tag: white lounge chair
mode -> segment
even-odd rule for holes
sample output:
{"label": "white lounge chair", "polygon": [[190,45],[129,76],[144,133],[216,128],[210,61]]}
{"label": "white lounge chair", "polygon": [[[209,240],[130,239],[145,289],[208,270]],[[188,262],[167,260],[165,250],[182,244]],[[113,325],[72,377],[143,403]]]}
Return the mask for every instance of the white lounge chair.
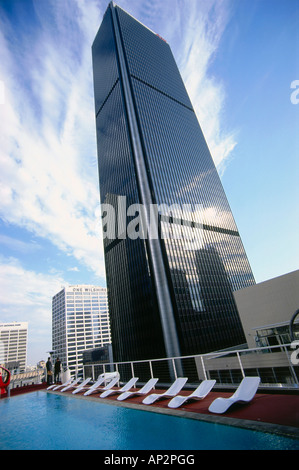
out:
{"label": "white lounge chair", "polygon": [[245,377],[240,384],[236,391],[231,397],[227,398],[218,397],[217,399],[212,402],[209,408],[209,412],[221,414],[226,412],[229,408],[231,406],[235,403],[248,403],[252,400],[256,393],[260,382],[260,377]]}
{"label": "white lounge chair", "polygon": [[86,389],[86,385],[93,379],[90,377],[85,380],[85,381],[80,384],[76,386],[75,390],[72,391],[72,394],[75,394],[81,392],[81,391]]}
{"label": "white lounge chair", "polygon": [[191,394],[186,396],[178,395],[176,396],[169,402],[168,407],[173,408],[177,408],[187,401],[192,400],[201,400],[205,398],[210,392],[214,386],[216,382],[216,380],[204,380]]}
{"label": "white lounge chair", "polygon": [[117,377],[118,378],[120,378],[120,376],[119,372],[107,372],[102,374],[97,378],[99,379],[103,377],[104,377],[107,383],[111,381],[112,380]]}
{"label": "white lounge chair", "polygon": [[123,392],[119,397],[118,395],[117,400],[121,401],[131,397],[134,396],[147,395],[153,388],[158,381],[160,379],[155,378],[151,378],[139,391],[129,391]]}
{"label": "white lounge chair", "polygon": [[100,385],[98,385],[94,384],[94,385],[90,387],[90,389],[85,392],[83,396],[87,396],[91,394],[105,391],[110,389],[114,387],[119,381],[119,377],[115,377],[110,383],[103,387]]}
{"label": "white lounge chair", "polygon": [[54,386],[53,391],[55,391],[59,389],[60,388],[62,388],[67,386],[71,384],[75,386],[81,379],[80,378],[73,380],[73,378],[71,378],[63,384],[56,386]]}
{"label": "white lounge chair", "polygon": [[189,378],[177,378],[170,388],[168,390],[161,394],[152,394],[148,396],[144,399],[142,403],[147,404],[151,404],[160,399],[169,398],[171,398],[177,395],[181,390],[186,383],[188,379]]}
{"label": "white lounge chair", "polygon": [[77,383],[82,379],[78,379],[62,389],[61,392],[64,392],[73,388],[75,388],[83,386],[88,383],[91,379],[92,378],[88,378],[85,380],[80,384]]}
{"label": "white lounge chair", "polygon": [[87,391],[83,394],[87,396],[100,390],[106,389],[105,386],[111,383],[111,381],[114,381],[112,386],[114,386],[119,380],[120,376],[118,372],[114,372],[112,373],[104,373],[100,375],[99,375],[97,380],[93,385],[86,387],[83,388]]}
{"label": "white lounge chair", "polygon": [[99,377],[96,382],[91,385],[87,386],[88,387],[84,386],[85,391],[86,390],[84,394],[85,396],[87,393],[87,392],[95,390],[103,384],[105,383],[105,378],[103,377]]}
{"label": "white lounge chair", "polygon": [[[52,389],[56,388],[56,384],[54,384],[50,385],[48,388],[47,386],[47,390],[54,390]],[[70,383],[70,381],[67,382]],[[61,385],[62,386],[65,384]],[[67,385],[66,383],[65,385]]]}
{"label": "white lounge chair", "polygon": [[125,385],[119,389],[107,390],[103,392],[100,396],[102,398],[104,398],[110,395],[117,393],[122,393],[128,391],[132,388],[133,388],[136,383],[139,379],[135,377],[132,377],[129,382]]}

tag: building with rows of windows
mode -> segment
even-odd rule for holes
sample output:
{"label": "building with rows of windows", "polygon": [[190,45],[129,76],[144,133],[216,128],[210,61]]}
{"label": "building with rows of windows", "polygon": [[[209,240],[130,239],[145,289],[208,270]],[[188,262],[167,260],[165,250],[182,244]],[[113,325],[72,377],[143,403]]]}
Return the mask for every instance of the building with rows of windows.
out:
{"label": "building with rows of windows", "polygon": [[0,323],[0,364],[4,364],[7,368],[12,369],[18,369],[23,372],[26,368],[27,354],[28,330],[28,322],[12,322],[10,323]]}
{"label": "building with rows of windows", "polygon": [[107,289],[103,287],[87,285],[78,285],[74,286],[65,287],[52,298],[52,345],[54,356],[54,360],[59,357],[64,368],[68,368],[73,376],[81,372],[83,363],[82,356],[83,351],[100,347],[111,342],[109,318],[107,298]]}

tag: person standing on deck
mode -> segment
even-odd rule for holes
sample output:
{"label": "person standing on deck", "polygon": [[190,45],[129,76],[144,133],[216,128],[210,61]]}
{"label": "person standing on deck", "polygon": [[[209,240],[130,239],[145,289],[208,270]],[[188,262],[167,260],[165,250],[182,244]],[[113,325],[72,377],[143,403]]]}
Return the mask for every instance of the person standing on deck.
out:
{"label": "person standing on deck", "polygon": [[48,357],[48,361],[46,362],[47,378],[47,384],[50,385],[52,384],[52,378],[53,374],[52,369],[52,363],[50,357]]}

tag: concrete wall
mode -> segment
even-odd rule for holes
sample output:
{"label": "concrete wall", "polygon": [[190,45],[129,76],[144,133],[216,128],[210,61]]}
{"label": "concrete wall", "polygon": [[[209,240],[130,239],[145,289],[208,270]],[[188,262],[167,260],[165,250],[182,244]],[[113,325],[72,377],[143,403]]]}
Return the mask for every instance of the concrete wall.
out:
{"label": "concrete wall", "polygon": [[247,340],[249,348],[257,347],[254,339],[255,335],[253,328],[262,327],[268,325],[272,325],[277,323],[290,322],[292,316],[299,307],[299,270],[255,285],[235,292],[234,295]]}

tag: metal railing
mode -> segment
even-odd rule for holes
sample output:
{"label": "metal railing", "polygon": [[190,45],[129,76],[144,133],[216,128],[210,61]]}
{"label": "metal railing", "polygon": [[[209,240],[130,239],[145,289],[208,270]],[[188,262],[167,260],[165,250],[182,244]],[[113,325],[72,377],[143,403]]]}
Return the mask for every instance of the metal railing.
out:
{"label": "metal railing", "polygon": [[27,372],[13,373],[11,374],[10,389],[12,389],[26,385],[38,384],[43,382],[42,381],[46,379],[46,374],[44,370],[43,369],[39,370],[31,371]]}
{"label": "metal railing", "polygon": [[288,389],[294,389],[299,388],[299,360],[295,360],[299,354],[299,342],[297,342],[297,351],[294,351],[294,343],[269,347],[263,347],[252,349],[229,350],[199,355],[154,359],[150,360],[108,363],[103,364],[97,363],[83,365],[84,377],[92,377],[95,381],[99,375],[103,373],[115,371],[119,372],[121,382],[125,382],[134,376],[139,378],[140,383],[145,382],[151,378],[157,377],[161,385],[171,384],[173,379],[178,377],[178,371],[183,371],[184,376],[189,378],[187,385],[191,388],[197,386],[199,381],[206,379],[216,379],[216,386],[226,387],[238,385],[244,376],[259,376],[261,380],[261,387]]}

